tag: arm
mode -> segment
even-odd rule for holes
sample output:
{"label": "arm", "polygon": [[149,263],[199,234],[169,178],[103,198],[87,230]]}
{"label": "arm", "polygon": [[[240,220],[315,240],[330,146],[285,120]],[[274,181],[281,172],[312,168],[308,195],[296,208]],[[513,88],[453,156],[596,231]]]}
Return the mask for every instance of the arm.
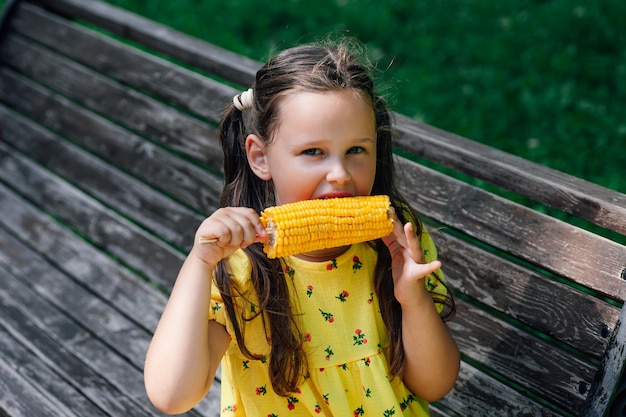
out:
{"label": "arm", "polygon": [[456,380],[459,371],[460,361],[459,350],[446,325],[440,317],[430,294],[425,287],[424,278],[442,265],[438,260],[424,265],[424,258],[419,239],[414,233],[412,225],[408,223],[402,228],[397,218],[393,234],[384,239],[392,256],[392,268],[396,297],[402,307],[402,333],[405,356],[403,379],[406,386],[417,396],[429,402],[438,400],[450,391]]}
{"label": "arm", "polygon": [[[221,260],[240,248],[265,239],[266,233],[256,213],[252,209],[238,208],[225,208],[217,211],[202,223],[196,234],[196,241],[182,267],[148,350],[144,371],[144,380],[147,393],[153,404],[162,411],[173,415],[189,410],[205,396],[212,384],[217,368],[231,340],[230,336],[222,325],[208,319],[213,267]],[[218,239],[214,244],[197,244],[199,236]]]}

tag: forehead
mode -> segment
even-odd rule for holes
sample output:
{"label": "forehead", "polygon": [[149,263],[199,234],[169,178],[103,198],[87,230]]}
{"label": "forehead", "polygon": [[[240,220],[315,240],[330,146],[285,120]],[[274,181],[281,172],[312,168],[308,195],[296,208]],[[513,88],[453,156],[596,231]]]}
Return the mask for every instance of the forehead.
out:
{"label": "forehead", "polygon": [[296,133],[300,136],[309,134],[326,137],[330,137],[346,135],[354,137],[367,138],[376,138],[376,124],[374,110],[369,99],[362,96],[356,90],[334,90],[323,92],[304,92],[296,91],[283,97],[279,105],[279,115],[273,137],[286,132],[292,135]]}

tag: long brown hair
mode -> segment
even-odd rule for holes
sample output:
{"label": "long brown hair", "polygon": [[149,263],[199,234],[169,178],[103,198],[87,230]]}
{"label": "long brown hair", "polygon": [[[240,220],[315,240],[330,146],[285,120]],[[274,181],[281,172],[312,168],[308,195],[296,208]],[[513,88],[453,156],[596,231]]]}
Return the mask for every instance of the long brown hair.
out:
{"label": "long brown hair", "polygon": [[[268,61],[257,73],[253,89],[254,101],[244,124],[244,113],[231,104],[225,111],[220,128],[220,139],[224,154],[225,185],[220,200],[221,206],[242,206],[252,208],[258,212],[273,204],[274,197],[272,183],[261,180],[252,171],[247,161],[244,143],[247,133],[254,133],[269,144],[281,116],[279,103],[286,95],[301,92],[321,92],[345,89],[353,90],[370,103],[375,111],[377,134],[377,165],[372,194],[388,194],[402,223],[412,220],[417,226],[416,233],[421,234],[421,224],[416,214],[400,194],[395,184],[394,159],[392,153],[392,125],[391,114],[384,99],[376,93],[363,48],[353,40],[343,40],[333,45],[309,44],[285,50]],[[281,396],[295,391],[307,371],[306,356],[302,347],[302,339],[290,307],[288,287],[280,260],[269,260],[258,245],[252,245],[245,250],[252,266],[251,279],[258,297],[257,316],[261,315],[266,331],[272,340],[269,361],[270,378],[274,391]],[[390,253],[381,239],[374,243],[379,254],[375,272],[375,285],[383,319],[389,335],[390,345],[388,351],[389,368],[392,375],[402,375],[404,356],[401,328],[401,308],[394,295]],[[243,354],[252,359],[260,359],[249,351],[244,342],[243,330],[247,321],[255,317],[238,317],[232,298],[240,295],[229,277],[225,261],[221,261],[216,268],[216,284],[222,294],[227,314],[234,325],[236,339]],[[453,299],[449,296],[444,300],[435,297],[434,301],[449,305],[445,311],[452,313],[454,309]]]}

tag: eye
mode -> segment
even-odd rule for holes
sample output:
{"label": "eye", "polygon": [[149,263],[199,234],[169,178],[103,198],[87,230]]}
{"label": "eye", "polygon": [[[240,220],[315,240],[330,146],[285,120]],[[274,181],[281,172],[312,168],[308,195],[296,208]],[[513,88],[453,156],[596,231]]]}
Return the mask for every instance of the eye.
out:
{"label": "eye", "polygon": [[355,146],[350,148],[347,153],[350,154],[357,154],[365,152],[365,150],[364,148],[359,146]]}
{"label": "eye", "polygon": [[311,156],[314,156],[322,154],[322,151],[318,148],[310,148],[312,149],[307,149],[303,151],[303,154]]}

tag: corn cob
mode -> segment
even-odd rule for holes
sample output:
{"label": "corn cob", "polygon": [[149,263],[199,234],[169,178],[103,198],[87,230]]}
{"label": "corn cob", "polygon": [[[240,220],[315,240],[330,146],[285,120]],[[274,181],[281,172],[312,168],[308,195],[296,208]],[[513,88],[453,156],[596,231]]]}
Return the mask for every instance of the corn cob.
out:
{"label": "corn cob", "polygon": [[393,230],[393,222],[389,214],[390,201],[388,196],[379,195],[373,196],[307,200],[267,208],[261,214],[261,220],[270,235],[264,246],[264,251],[270,258],[274,258],[368,241],[386,236]]}

